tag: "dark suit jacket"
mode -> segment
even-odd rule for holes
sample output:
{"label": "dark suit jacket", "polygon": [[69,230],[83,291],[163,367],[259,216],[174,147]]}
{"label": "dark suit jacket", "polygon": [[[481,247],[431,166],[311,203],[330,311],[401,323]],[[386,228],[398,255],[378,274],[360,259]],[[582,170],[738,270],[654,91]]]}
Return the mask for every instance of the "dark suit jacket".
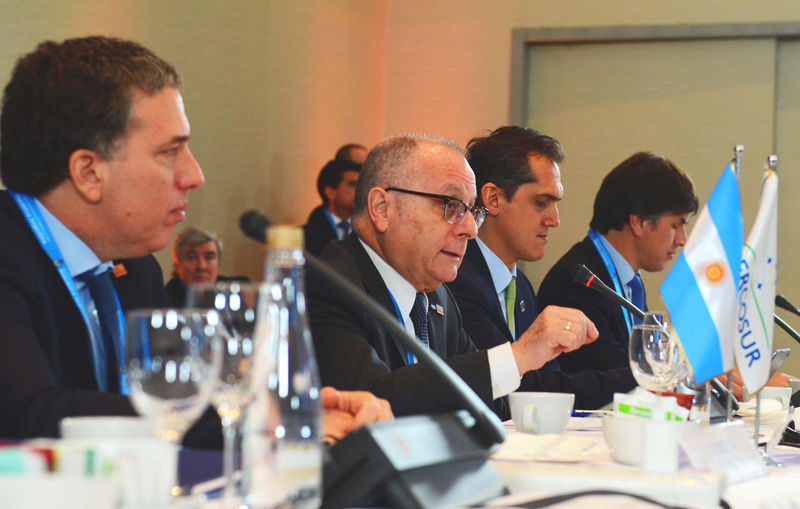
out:
{"label": "dark suit jacket", "polygon": [[338,239],[336,230],[332,226],[325,213],[325,206],[321,205],[312,210],[306,224],[304,225],[305,249],[314,255],[319,256],[328,243],[332,240]]}
{"label": "dark suit jacket", "polygon": [[[405,351],[385,328],[363,309],[310,272],[307,281],[311,329],[323,384],[346,390],[367,390],[390,401],[395,415],[444,412],[458,408],[450,391],[422,364],[408,365]],[[430,347],[459,374],[488,405],[493,401],[487,354],[476,349],[462,328],[461,315],[449,290],[442,286],[435,291],[428,294],[429,304],[442,306],[443,315],[431,310],[428,314]],[[343,241],[330,243],[323,253],[321,258],[341,274],[359,287],[394,316],[396,312],[390,295],[379,273],[355,235],[351,235]]]}
{"label": "dark suit jacket", "polygon": [[538,295],[540,306],[555,305],[577,308],[584,312],[588,318],[594,322],[600,334],[598,340],[575,351],[561,355],[558,359],[563,371],[570,373],[590,369],[604,370],[622,366],[629,366],[628,353],[628,329],[620,305],[594,290],[581,285],[573,281],[570,276],[570,271],[578,262],[586,265],[600,280],[613,289],[613,285],[610,275],[592,242],[587,236],[580,242],[576,244],[552,267],[543,280]]}
{"label": "dark suit jacket", "polygon": [[[185,307],[188,290],[177,276],[173,276],[167,283],[164,288],[171,306],[177,308],[181,308]],[[223,276],[218,276],[216,282],[233,281],[250,282],[249,278],[245,276],[235,276],[231,277]]]}
{"label": "dark suit jacket", "polygon": [[[457,301],[463,317],[464,328],[479,349],[487,349],[512,339],[506,323],[504,314],[496,294],[489,269],[476,241],[471,240],[456,279],[448,285]],[[604,372],[598,371],[584,371],[571,375],[559,372],[559,364],[551,360],[544,368],[523,374],[520,391],[568,392],[576,394],[575,407],[582,409],[596,409],[612,401],[614,392],[627,392],[637,385],[628,366]],[[517,298],[515,308],[515,326],[517,338],[521,336],[534,321],[538,313],[536,298],[527,277],[518,269],[517,274]]]}
{"label": "dark suit jacket", "polygon": [[[22,438],[40,436],[57,436],[59,419],[67,416],[82,415],[136,415],[128,399],[118,394],[98,392],[94,372],[87,328],[57,270],[36,239],[14,201],[6,191],[0,191],[0,238],[5,239],[0,249],[0,409],[0,438]],[[123,310],[167,305],[160,268],[152,256],[120,261],[128,273],[113,279]]]}

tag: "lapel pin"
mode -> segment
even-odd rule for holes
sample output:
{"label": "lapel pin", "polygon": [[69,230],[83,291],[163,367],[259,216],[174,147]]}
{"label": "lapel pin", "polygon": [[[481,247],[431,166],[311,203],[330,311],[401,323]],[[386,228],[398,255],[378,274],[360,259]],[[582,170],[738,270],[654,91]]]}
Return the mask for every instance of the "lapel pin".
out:
{"label": "lapel pin", "polygon": [[439,315],[444,316],[444,309],[442,305],[438,304],[432,306]]}
{"label": "lapel pin", "polygon": [[524,300],[521,300],[519,304],[520,311],[523,313],[526,311],[526,304]]}

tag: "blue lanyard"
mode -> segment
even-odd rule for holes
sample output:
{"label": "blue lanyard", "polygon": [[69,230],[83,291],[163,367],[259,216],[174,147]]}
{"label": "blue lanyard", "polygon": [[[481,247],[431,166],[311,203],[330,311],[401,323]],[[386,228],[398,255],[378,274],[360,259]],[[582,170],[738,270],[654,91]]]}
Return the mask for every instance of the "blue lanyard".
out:
{"label": "blue lanyard", "polygon": [[[395,309],[396,315],[398,319],[405,329],[405,322],[401,312],[397,303],[390,291],[389,294]],[[411,365],[415,364],[417,361],[415,356],[409,351],[406,352],[408,364]]]}
{"label": "blue lanyard", "polygon": [[326,217],[332,228],[337,238],[339,237],[339,231],[338,226],[328,208],[323,205],[325,208],[323,209]]}
{"label": "blue lanyard", "polygon": [[[28,195],[9,191],[29,225],[34,235],[56,268],[84,321],[90,336],[93,330],[87,310],[76,284],[67,267],[62,255],[33,198]],[[119,342],[117,346],[117,351],[120,367],[118,371],[120,380],[119,385],[121,394],[127,395],[129,391],[127,378],[124,374],[125,358],[124,340],[125,336],[125,320],[121,310],[119,299],[115,291],[115,298],[117,302],[117,322]],[[94,359],[95,374],[99,384],[98,359]],[[97,354],[93,346],[92,350],[93,356]]]}
{"label": "blue lanyard", "polygon": [[[593,243],[601,258],[607,270],[611,277],[615,290],[620,296],[625,297],[625,295],[622,289],[616,268],[612,261],[611,257],[601,239],[599,234],[594,230],[590,228],[588,231],[588,235]],[[620,306],[623,314],[629,335],[630,335],[632,323],[632,318],[627,310],[622,306]]]}

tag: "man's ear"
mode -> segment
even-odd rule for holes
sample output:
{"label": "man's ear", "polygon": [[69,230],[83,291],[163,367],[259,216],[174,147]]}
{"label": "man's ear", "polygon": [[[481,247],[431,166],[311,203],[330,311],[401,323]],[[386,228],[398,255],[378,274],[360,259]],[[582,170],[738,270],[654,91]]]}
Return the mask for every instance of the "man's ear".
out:
{"label": "man's ear", "polygon": [[489,215],[494,216],[498,215],[500,211],[501,202],[505,201],[505,193],[493,183],[485,183],[480,190],[480,195],[483,206],[489,210]]}
{"label": "man's ear", "polygon": [[631,231],[635,237],[641,236],[644,230],[644,226],[645,218],[641,216],[633,214],[630,214],[628,220],[628,225]]}
{"label": "man's ear", "polygon": [[91,203],[97,203],[101,200],[103,193],[103,187],[107,180],[108,176],[108,162],[96,152],[88,149],[78,149],[71,154],[68,161],[68,168],[71,180],[78,193],[85,199]]}
{"label": "man's ear", "polygon": [[327,203],[331,203],[334,199],[338,191],[334,188],[329,186],[327,186],[323,188],[323,192],[327,199]]}
{"label": "man's ear", "polygon": [[391,221],[391,217],[392,213],[391,209],[395,207],[394,203],[391,203],[387,191],[378,187],[374,187],[369,192],[367,198],[367,210],[370,218],[376,230],[380,233],[385,233],[388,228]]}

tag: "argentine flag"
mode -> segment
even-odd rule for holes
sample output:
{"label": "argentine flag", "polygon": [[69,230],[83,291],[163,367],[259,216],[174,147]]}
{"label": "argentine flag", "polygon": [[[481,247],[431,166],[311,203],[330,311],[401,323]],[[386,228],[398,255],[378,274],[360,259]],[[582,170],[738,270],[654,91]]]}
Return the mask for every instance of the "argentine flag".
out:
{"label": "argentine flag", "polygon": [[778,189],[778,176],[774,171],[766,169],[763,177],[759,210],[743,250],[740,270],[737,318],[738,322],[735,346],[736,362],[748,392],[753,394],[767,383],[769,376],[774,328],[774,303],[776,290]]}
{"label": "argentine flag", "polygon": [[695,383],[699,383],[733,368],[733,343],[737,335],[737,291],[743,242],[743,229],[740,194],[732,162],[726,167],[701,212],[685,247],[659,289],[694,376]]}

